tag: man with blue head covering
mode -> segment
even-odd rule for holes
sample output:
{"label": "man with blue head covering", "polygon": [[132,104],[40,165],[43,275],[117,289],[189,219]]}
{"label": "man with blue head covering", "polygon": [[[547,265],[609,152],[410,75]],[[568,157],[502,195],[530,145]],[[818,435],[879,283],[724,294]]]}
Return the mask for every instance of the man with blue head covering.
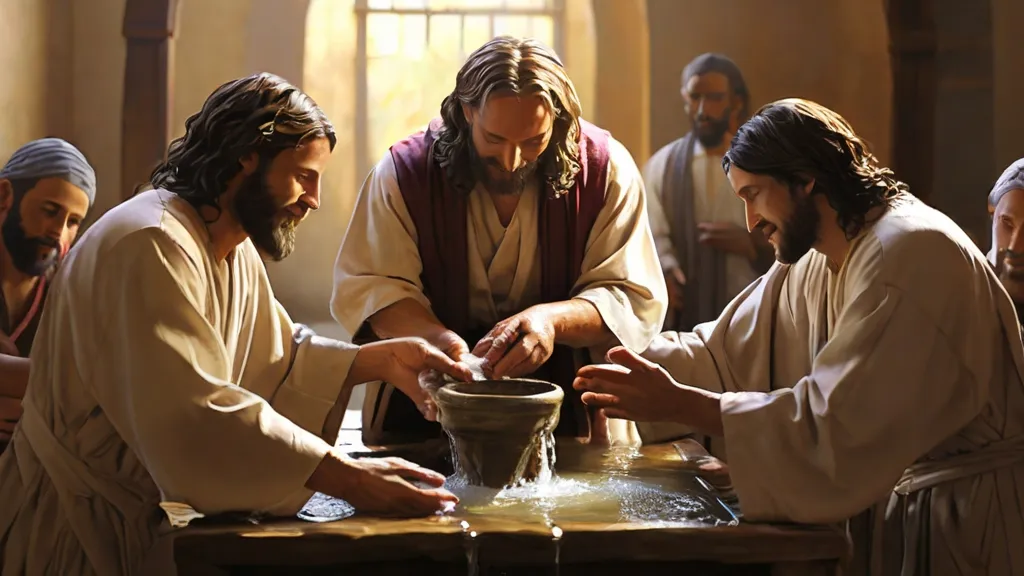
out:
{"label": "man with blue head covering", "polygon": [[42,311],[49,277],[78,234],[80,225],[95,198],[96,182],[94,170],[80,151],[66,141],[56,138],[44,138],[24,145],[14,153],[0,171],[0,304],[0,453],[4,449],[20,412],[20,402],[28,375],[28,358]]}
{"label": "man with blue head covering", "polygon": [[1002,284],[1016,305],[1019,317],[1024,309],[1024,158],[1016,161],[1007,168],[998,180],[988,196],[989,209],[992,214],[992,243],[988,256],[997,273]]}

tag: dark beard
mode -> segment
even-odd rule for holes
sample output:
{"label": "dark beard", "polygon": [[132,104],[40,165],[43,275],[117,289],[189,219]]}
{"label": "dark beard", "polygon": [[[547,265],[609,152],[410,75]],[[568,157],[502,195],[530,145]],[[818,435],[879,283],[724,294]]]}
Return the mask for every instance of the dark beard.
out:
{"label": "dark beard", "polygon": [[802,196],[797,193],[795,188],[791,188],[790,192],[793,203],[793,211],[779,229],[779,241],[776,250],[776,259],[780,262],[786,264],[793,264],[809,252],[817,240],[820,221],[820,216],[814,203],[812,194]]}
{"label": "dark beard", "polygon": [[[498,195],[517,195],[522,193],[531,179],[535,177],[539,160],[532,161],[512,172],[507,171],[493,158],[481,158],[474,145],[470,145],[469,152],[471,167],[475,181],[481,184],[488,192]],[[493,177],[488,167],[492,167],[504,177],[499,178]]]}
{"label": "dark beard", "polygon": [[705,120],[709,121],[709,126],[701,127],[695,122],[694,124],[696,137],[704,148],[714,148],[722,144],[724,138],[730,127],[730,122],[731,110],[726,110],[721,119],[706,117],[697,118],[700,120]]}
{"label": "dark beard", "polygon": [[274,198],[266,181],[265,162],[259,170],[246,177],[237,193],[233,203],[233,209],[236,217],[243,229],[249,236],[256,248],[274,261],[284,260],[294,249],[298,221],[288,216]]}
{"label": "dark beard", "polygon": [[[2,236],[5,247],[16,269],[29,276],[41,276],[50,274],[60,262],[61,251],[59,242],[47,237],[28,237],[23,229],[20,211],[21,197],[14,200],[14,202],[2,227]],[[40,251],[44,248],[48,249],[44,256],[40,258]]]}

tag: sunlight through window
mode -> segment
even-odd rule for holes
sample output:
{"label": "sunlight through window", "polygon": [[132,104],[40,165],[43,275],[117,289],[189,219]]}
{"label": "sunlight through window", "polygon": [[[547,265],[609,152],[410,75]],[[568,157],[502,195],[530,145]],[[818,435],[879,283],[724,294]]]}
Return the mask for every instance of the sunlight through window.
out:
{"label": "sunlight through window", "polygon": [[563,10],[561,0],[362,0],[355,3],[363,34],[359,39],[365,50],[365,71],[358,80],[365,114],[356,113],[357,123],[362,121],[359,166],[368,170],[392,144],[421,128],[438,114],[441,102],[451,91],[457,71],[470,53],[490,39],[500,35],[532,37],[561,53],[560,27]]}

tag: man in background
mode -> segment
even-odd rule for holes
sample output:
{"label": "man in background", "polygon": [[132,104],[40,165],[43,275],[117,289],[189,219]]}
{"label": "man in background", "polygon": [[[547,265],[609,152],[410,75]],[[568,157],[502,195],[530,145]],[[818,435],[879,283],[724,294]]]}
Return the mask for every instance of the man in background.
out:
{"label": "man in background", "polygon": [[29,356],[42,313],[51,276],[78,234],[79,228],[95,198],[96,182],[94,171],[82,153],[66,141],[56,138],[45,138],[28,143],[17,150],[0,171],[0,303],[0,454],[4,451],[21,412],[21,402],[28,378]]}
{"label": "man in background", "polygon": [[669,295],[669,308],[664,329],[689,330],[697,324],[715,319],[729,301],[769,268],[774,260],[771,248],[759,232],[750,233],[746,228],[743,203],[734,193],[722,168],[722,158],[736,129],[748,116],[749,93],[741,72],[733,61],[721,54],[705,53],[690,62],[683,71],[681,94],[692,128],[690,132],[657,151],[644,167],[643,176],[648,198],[648,213]]}

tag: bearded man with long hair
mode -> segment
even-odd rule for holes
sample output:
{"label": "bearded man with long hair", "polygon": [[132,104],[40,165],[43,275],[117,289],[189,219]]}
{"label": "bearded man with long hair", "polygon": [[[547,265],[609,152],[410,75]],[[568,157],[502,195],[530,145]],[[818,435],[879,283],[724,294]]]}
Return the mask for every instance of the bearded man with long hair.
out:
{"label": "bearded man with long hair", "polygon": [[[352,385],[385,378],[418,402],[424,401],[417,374],[433,368],[466,379],[469,371],[420,339],[400,339],[357,347],[317,336],[293,322],[275,299],[261,257],[284,259],[294,246],[295,229],[320,203],[320,178],[336,140],[331,122],[308,96],[275,75],[258,74],[222,85],[187,122],[185,135],[171,144],[166,159],[151,175],[152,189],[138,194],[102,216],[85,235],[55,276],[37,336],[23,415],[0,462],[0,560],[3,574],[155,574],[174,569],[154,545],[158,532],[185,524],[195,516],[242,510],[294,516],[315,491],[342,498],[365,512],[426,516],[457,499],[439,487],[444,477],[399,459],[352,460],[332,447]],[[415,487],[402,477],[433,484],[435,488]]]}
{"label": "bearded man with long hair", "polygon": [[622,348],[608,353],[615,366],[583,367],[576,384],[590,405],[606,408],[610,415],[647,421],[673,421],[717,438],[746,520],[827,523],[848,521],[855,554],[845,573],[902,576],[985,574],[1007,576],[1024,573],[1024,498],[1024,350],[1013,304],[982,252],[951,219],[912,196],[839,114],[811,101],[788,99],[765,106],[739,129],[723,162],[735,192],[745,202],[749,230],[760,229],[775,247],[777,263],[727,307],[718,320],[700,325],[692,332],[662,334],[642,358]]}
{"label": "bearded man with long hair", "polygon": [[[614,344],[642,352],[660,329],[665,314],[666,290],[648,223],[642,181],[631,155],[609,133],[583,120],[576,90],[556,55],[533,40],[499,36],[471,54],[456,76],[455,89],[442,101],[440,116],[421,131],[393,145],[368,176],[337,258],[332,313],[348,333],[366,338],[423,337],[457,361],[470,354],[480,360],[487,378],[534,377],[561,385],[566,393],[555,435],[618,442],[636,442],[635,428],[624,422],[610,423],[585,409],[571,385],[576,366],[600,358]],[[364,415],[364,440],[369,443],[399,443],[441,436],[430,410],[424,415],[386,384],[368,393]]]}

